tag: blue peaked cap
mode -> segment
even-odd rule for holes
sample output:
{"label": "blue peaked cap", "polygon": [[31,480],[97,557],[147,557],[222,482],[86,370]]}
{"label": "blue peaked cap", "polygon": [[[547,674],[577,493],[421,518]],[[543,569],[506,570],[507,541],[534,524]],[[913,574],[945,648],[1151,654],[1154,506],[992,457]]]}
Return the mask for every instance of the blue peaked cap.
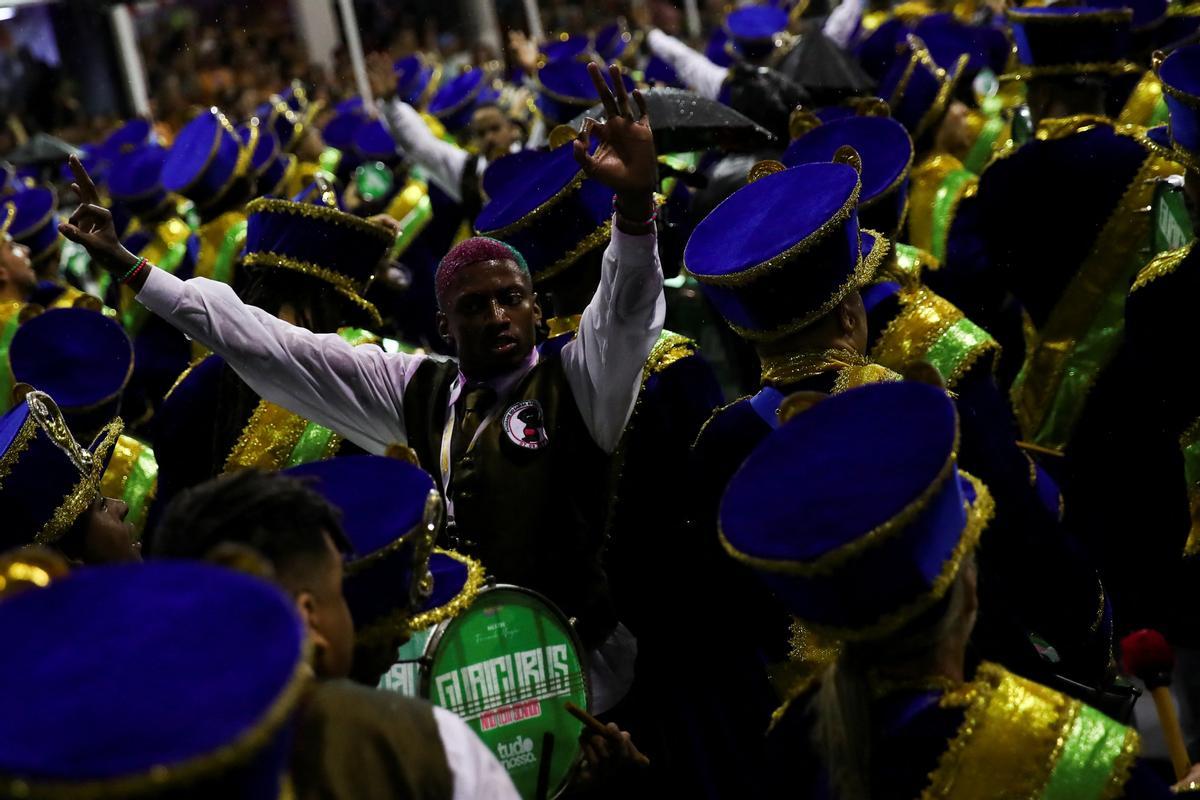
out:
{"label": "blue peaked cap", "polygon": [[52,189],[44,186],[36,186],[18,192],[5,199],[4,203],[11,203],[15,208],[15,215],[8,231],[14,240],[29,248],[32,260],[37,263],[50,255],[59,238],[57,206],[57,196]]}
{"label": "blue peaked cap", "polygon": [[241,141],[233,127],[219,110],[212,108],[202,112],[185,126],[176,137],[162,171],[162,184],[167,191],[179,193],[192,200],[201,208],[213,205],[222,198],[237,178],[242,177],[249,165],[249,154],[245,153]]}
{"label": "blue peaked cap", "polygon": [[421,106],[431,93],[435,91],[440,75],[440,70],[430,65],[422,54],[414,54],[396,61],[393,66],[397,81],[397,96],[405,102],[415,107]]}
{"label": "blue peaked cap", "polygon": [[584,176],[574,158],[573,146],[569,144],[548,152],[524,152],[507,156],[492,164],[499,174],[488,180],[490,200],[475,220],[476,231],[481,235],[500,240],[524,256],[535,283],[555,277],[588,253],[607,243],[610,236],[612,192],[601,184]]}
{"label": "blue peaked cap", "polygon": [[1010,9],[1006,12],[1015,46],[1019,65],[1013,74],[1026,77],[1089,74],[1112,75],[1138,71],[1126,59],[1130,49],[1133,12],[1127,7],[1106,9],[1078,6],[1053,6],[1049,7]]}
{"label": "blue peaked cap", "polygon": [[486,73],[479,69],[472,69],[452,79],[441,87],[430,102],[427,111],[445,126],[447,130],[456,133],[467,127],[475,110],[478,105],[496,101],[500,94],[490,86]]}
{"label": "blue peaked cap", "polygon": [[147,215],[159,209],[170,199],[161,182],[162,171],[169,151],[159,144],[144,146],[119,157],[114,163],[108,183],[109,192],[113,200],[123,205],[135,216]]}
{"label": "blue peaked cap", "polygon": [[[478,569],[472,570],[473,561],[448,552],[431,550],[438,530],[426,531],[426,522],[436,524],[437,518],[426,518],[426,509],[435,486],[432,477],[419,467],[405,461],[373,455],[353,455],[291,467],[283,474],[311,481],[312,488],[342,512],[342,525],[352,550],[347,562],[344,589],[360,641],[404,636],[408,619],[446,607],[466,590],[478,591]],[[419,592],[418,606],[410,606],[410,586],[425,579],[428,571],[434,581],[428,592]]]}
{"label": "blue peaked cap", "polygon": [[753,568],[794,616],[813,628],[849,640],[868,639],[895,631],[937,602],[947,592],[965,557],[973,549],[991,513],[991,500],[983,484],[957,470],[958,425],[954,405],[944,390],[926,384],[901,382],[870,385],[828,398],[782,425],[757,447],[730,481],[719,507],[720,541],[732,557]]}
{"label": "blue peaked cap", "polygon": [[[589,74],[586,63],[575,61],[561,61],[545,65],[537,74],[537,107],[550,124],[565,124],[601,101]],[[633,82],[624,74],[622,78],[629,93],[635,88]]]}
{"label": "blue peaked cap", "polygon": [[23,646],[9,649],[0,666],[5,713],[0,721],[0,772],[7,782],[27,784],[29,796],[171,796],[183,790],[213,797],[278,798],[291,752],[291,720],[309,681],[304,629],[291,601],[279,589],[255,577],[203,563],[161,561],[87,568],[0,603],[0,635]]}

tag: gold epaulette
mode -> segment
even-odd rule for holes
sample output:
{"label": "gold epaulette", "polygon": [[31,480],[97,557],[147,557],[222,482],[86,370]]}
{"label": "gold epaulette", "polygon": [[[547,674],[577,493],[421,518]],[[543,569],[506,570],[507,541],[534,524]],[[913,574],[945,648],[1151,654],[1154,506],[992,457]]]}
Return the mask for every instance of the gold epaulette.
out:
{"label": "gold epaulette", "polygon": [[[310,425],[308,420],[280,406],[265,400],[260,400],[227,458],[223,472],[233,472],[248,469],[257,469],[270,472],[286,468],[302,437]],[[333,457],[342,443],[342,437],[330,431],[320,457],[324,459]]]}
{"label": "gold epaulette", "polygon": [[690,338],[668,331],[664,329],[658,341],[652,349],[646,360],[643,372],[643,380],[647,379],[652,375],[660,373],[675,363],[697,353],[697,344]]}
{"label": "gold epaulette", "polygon": [[1117,123],[1144,126],[1149,124],[1154,114],[1163,93],[1162,84],[1157,75],[1149,69],[1143,76],[1134,89],[1117,119]]}
{"label": "gold epaulette", "polygon": [[1177,268],[1190,254],[1195,243],[1195,239],[1182,247],[1161,253],[1155,257],[1144,267],[1139,271],[1130,290],[1131,295],[1149,284],[1167,275],[1174,273]]}

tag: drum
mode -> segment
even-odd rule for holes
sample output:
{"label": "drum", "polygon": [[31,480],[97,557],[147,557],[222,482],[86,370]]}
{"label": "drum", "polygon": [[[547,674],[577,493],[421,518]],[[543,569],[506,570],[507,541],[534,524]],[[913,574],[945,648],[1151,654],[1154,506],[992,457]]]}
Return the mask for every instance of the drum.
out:
{"label": "drum", "polygon": [[400,651],[400,659],[381,680],[379,687],[424,698],[461,716],[505,766],[522,798],[533,800],[556,797],[567,785],[579,760],[581,724],[564,709],[566,701],[589,709],[590,688],[578,638],[564,614],[539,594],[516,586],[497,585],[481,591],[472,605],[458,616],[416,634]]}

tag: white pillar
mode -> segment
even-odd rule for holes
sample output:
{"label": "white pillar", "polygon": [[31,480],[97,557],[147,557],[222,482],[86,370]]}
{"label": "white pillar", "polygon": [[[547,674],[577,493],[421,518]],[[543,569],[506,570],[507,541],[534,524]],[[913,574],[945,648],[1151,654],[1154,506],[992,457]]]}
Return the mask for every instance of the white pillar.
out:
{"label": "white pillar", "polygon": [[367,75],[364,56],[358,26],[357,19],[352,0],[340,0],[340,6],[342,14],[343,27],[359,93],[367,108],[374,108],[374,99]]}
{"label": "white pillar", "polygon": [[523,3],[527,21],[529,37],[536,43],[541,43],[545,38],[544,30],[542,26],[537,0],[523,0]]}
{"label": "white pillar", "polygon": [[125,4],[117,4],[110,8],[110,18],[119,54],[126,92],[135,115],[149,119],[151,112],[147,89],[144,65],[138,47],[136,33],[129,9]]}
{"label": "white pillar", "polygon": [[341,45],[341,39],[331,0],[291,0],[292,15],[306,50],[309,61],[330,69],[334,65],[333,53]]}
{"label": "white pillar", "polygon": [[469,33],[472,38],[471,43],[480,42],[490,45],[498,57],[504,50],[504,44],[501,35],[498,18],[492,0],[462,0],[460,6],[463,19],[467,21]]}
{"label": "white pillar", "polygon": [[689,36],[694,40],[698,40],[702,32],[701,19],[699,10],[697,0],[685,0],[684,4],[685,8],[685,18]]}

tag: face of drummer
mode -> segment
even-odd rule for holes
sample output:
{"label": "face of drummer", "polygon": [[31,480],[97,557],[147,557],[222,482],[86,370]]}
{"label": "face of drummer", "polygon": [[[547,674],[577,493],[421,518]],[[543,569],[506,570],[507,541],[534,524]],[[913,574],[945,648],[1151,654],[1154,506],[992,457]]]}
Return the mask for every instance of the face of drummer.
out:
{"label": "face of drummer", "polygon": [[306,625],[314,650],[313,659],[315,672],[322,678],[339,678],[348,676],[352,664],[354,641],[354,624],[342,589],[343,577],[343,558],[330,535],[323,532],[325,551],[297,559],[280,570],[279,578],[295,599],[297,608]]}
{"label": "face of drummer", "polygon": [[482,107],[475,111],[471,124],[472,137],[478,150],[489,161],[495,160],[509,153],[512,147],[519,139],[519,129],[497,106],[490,105]]}

